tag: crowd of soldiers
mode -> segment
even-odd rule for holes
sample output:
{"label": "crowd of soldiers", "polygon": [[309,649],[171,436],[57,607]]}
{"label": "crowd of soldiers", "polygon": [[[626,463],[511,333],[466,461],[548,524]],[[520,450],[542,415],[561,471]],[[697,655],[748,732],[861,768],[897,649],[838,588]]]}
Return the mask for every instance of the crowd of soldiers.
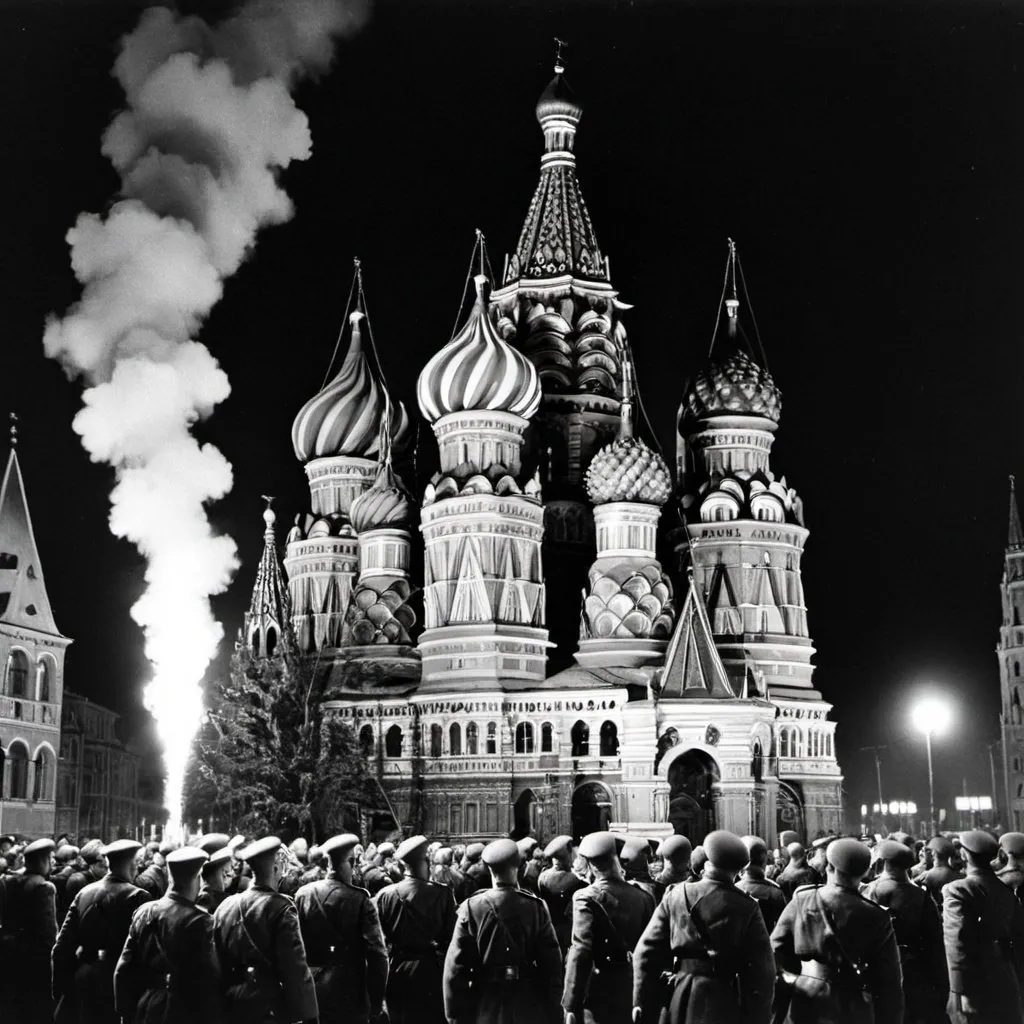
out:
{"label": "crowd of soldiers", "polygon": [[621,1024],[1024,1024],[1024,834],[977,831],[915,843],[911,837],[824,837],[805,847],[795,833],[783,833],[775,851],[759,838],[718,830],[694,849],[682,834],[659,840],[602,832],[539,843],[533,838],[447,847],[421,836],[365,848],[356,835],[336,835],[317,847],[267,838],[205,834],[186,844],[88,841],[80,847],[46,838],[20,845],[0,837],[0,1020],[17,1024],[262,1024],[266,1022],[364,1024]]}

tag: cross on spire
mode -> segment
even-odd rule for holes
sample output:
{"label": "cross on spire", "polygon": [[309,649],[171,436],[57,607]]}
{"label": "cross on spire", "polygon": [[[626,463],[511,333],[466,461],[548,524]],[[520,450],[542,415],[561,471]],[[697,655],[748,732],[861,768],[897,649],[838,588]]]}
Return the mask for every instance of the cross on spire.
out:
{"label": "cross on spire", "polygon": [[559,75],[564,73],[565,69],[565,56],[568,45],[566,41],[555,37],[554,40],[556,44],[556,53],[554,69],[555,73]]}

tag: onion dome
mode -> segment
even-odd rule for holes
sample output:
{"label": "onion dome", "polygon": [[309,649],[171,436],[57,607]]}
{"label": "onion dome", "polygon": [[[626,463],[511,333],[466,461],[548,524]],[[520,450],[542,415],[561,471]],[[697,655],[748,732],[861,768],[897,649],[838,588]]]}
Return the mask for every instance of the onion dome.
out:
{"label": "onion dome", "polygon": [[[297,458],[303,462],[316,458],[342,455],[356,457],[371,458],[379,454],[379,427],[387,405],[384,388],[372,370],[362,348],[361,324],[365,314],[356,310],[350,315],[351,339],[348,352],[337,376],[322,390],[305,404],[294,421],[292,429],[293,447]],[[399,445],[409,429],[408,415],[401,403],[395,402],[391,408],[391,435]]]}
{"label": "onion dome", "polygon": [[536,108],[536,116],[542,127],[547,119],[554,118],[566,119],[578,122],[582,116],[583,108],[565,79],[561,65],[556,65],[556,74],[539,98]]}
{"label": "onion dome", "polygon": [[537,371],[530,360],[499,337],[488,312],[489,287],[485,276],[479,274],[474,278],[477,296],[472,310],[462,330],[428,362],[418,378],[417,391],[419,406],[424,416],[432,423],[447,414],[469,410],[509,412],[528,419],[537,411],[542,393]]}
{"label": "onion dome", "polygon": [[713,360],[697,373],[684,399],[684,417],[693,420],[701,420],[718,415],[757,416],[779,423],[781,411],[781,394],[769,372],[761,367],[742,350],[736,349],[724,358]]}
{"label": "onion dome", "polygon": [[652,450],[641,439],[633,437],[620,437],[597,453],[587,470],[585,480],[588,495],[595,504],[614,502],[634,502],[661,506],[669,499],[672,485],[668,468],[661,456]]}
{"label": "onion dome", "polygon": [[412,504],[410,496],[389,464],[385,463],[381,468],[373,485],[354,499],[350,508],[350,522],[358,533],[381,528],[401,528],[409,523]]}

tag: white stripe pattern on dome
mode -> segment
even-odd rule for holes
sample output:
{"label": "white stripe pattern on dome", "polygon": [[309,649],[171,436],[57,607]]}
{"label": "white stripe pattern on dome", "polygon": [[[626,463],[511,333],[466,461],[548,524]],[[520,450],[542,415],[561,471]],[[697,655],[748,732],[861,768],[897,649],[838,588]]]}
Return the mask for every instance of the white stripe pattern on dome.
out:
{"label": "white stripe pattern on dome", "polygon": [[469,410],[505,411],[530,419],[539,407],[542,391],[536,368],[528,358],[501,339],[493,326],[487,307],[488,283],[483,275],[474,278],[477,296],[467,322],[454,338],[431,358],[420,374],[417,384],[418,403],[423,414],[431,423],[450,413]]}

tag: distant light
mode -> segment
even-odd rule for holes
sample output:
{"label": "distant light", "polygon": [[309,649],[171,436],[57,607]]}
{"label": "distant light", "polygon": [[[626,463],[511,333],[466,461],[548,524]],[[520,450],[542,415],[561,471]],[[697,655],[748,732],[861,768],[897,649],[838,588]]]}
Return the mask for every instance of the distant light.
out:
{"label": "distant light", "polygon": [[873,812],[874,814],[878,814],[880,809],[880,805],[878,803],[874,803],[873,806]]}
{"label": "distant light", "polygon": [[911,712],[911,719],[913,724],[920,732],[930,735],[940,734],[946,729],[950,722],[951,714],[948,704],[936,698],[924,698],[915,705]]}
{"label": "distant light", "polygon": [[966,811],[970,809],[969,802],[969,798],[960,796],[955,797],[955,806],[957,811]]}
{"label": "distant light", "polygon": [[883,815],[888,814],[889,812],[889,803],[881,803],[881,811]]}
{"label": "distant light", "polygon": [[980,810],[989,811],[993,809],[993,802],[991,797],[987,796],[983,796],[979,798],[980,806]]}
{"label": "distant light", "polygon": [[908,802],[908,814],[912,815],[916,815],[918,811],[916,803],[912,801]]}
{"label": "distant light", "polygon": [[970,797],[969,802],[970,810],[975,811],[980,810],[980,801],[978,797]]}
{"label": "distant light", "polygon": [[862,804],[861,807],[861,817],[864,818],[867,816],[867,804]]}

